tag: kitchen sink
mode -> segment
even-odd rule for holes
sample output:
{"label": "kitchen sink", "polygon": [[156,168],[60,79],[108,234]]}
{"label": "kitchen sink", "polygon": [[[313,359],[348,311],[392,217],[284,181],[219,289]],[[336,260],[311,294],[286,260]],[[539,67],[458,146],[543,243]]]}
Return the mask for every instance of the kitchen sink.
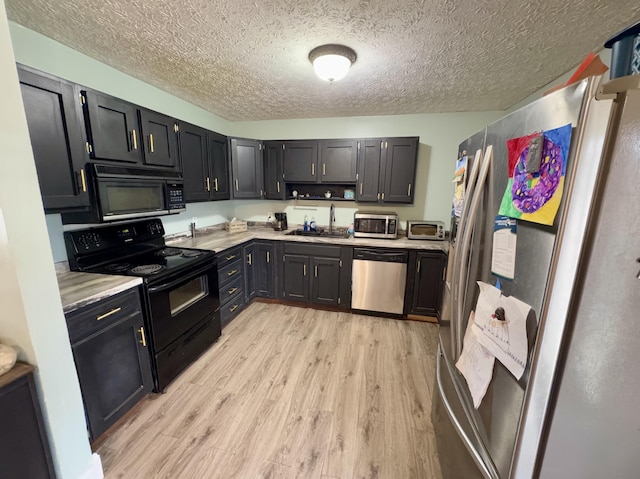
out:
{"label": "kitchen sink", "polygon": [[330,232],[326,230],[306,231],[298,229],[287,233],[284,235],[293,236],[304,236],[317,237],[340,238],[347,238],[350,236],[345,232]]}

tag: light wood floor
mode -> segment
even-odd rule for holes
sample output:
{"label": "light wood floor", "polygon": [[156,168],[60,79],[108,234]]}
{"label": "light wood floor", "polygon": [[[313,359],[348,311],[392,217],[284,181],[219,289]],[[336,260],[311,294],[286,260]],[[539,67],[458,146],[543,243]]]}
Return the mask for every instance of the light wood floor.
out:
{"label": "light wood floor", "polygon": [[441,479],[430,416],[438,326],[429,323],[395,320],[254,302],[226,328],[220,340],[170,386],[165,394],[152,396],[122,427],[105,441],[98,451],[102,459],[106,478],[208,478],[410,479]]}

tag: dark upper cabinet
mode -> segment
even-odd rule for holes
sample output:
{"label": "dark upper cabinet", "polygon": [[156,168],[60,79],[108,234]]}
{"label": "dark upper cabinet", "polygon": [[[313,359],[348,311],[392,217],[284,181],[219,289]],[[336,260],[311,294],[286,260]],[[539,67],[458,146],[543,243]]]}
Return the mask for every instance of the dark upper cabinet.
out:
{"label": "dark upper cabinet", "polygon": [[233,198],[261,198],[263,195],[263,188],[264,172],[262,164],[262,145],[260,141],[247,139],[242,139],[232,138],[230,142],[232,173],[232,184]]}
{"label": "dark upper cabinet", "polygon": [[310,296],[309,289],[309,280],[310,258],[307,256],[288,254],[284,254],[284,268],[283,272],[284,280],[284,298],[299,301],[308,301]]}
{"label": "dark upper cabinet", "polygon": [[156,112],[144,109],[120,99],[92,90],[81,90],[80,94],[83,110],[86,131],[91,159],[102,161],[116,161],[180,171],[181,167],[178,151],[178,126],[176,120]]}
{"label": "dark upper cabinet", "polygon": [[210,198],[213,200],[230,200],[229,169],[228,140],[226,136],[214,132],[208,131],[208,147],[210,170],[210,178],[207,184],[210,191]]}
{"label": "dark upper cabinet", "polygon": [[25,67],[19,66],[18,71],[22,96],[39,183],[45,211],[49,213],[77,210],[88,207],[90,203],[86,173],[84,169],[87,158],[80,115],[76,105],[73,85],[60,79],[35,73]]}
{"label": "dark upper cabinet", "polygon": [[318,179],[318,141],[285,141],[283,155],[283,172],[285,181],[291,183],[316,183]]}
{"label": "dark upper cabinet", "polygon": [[254,260],[255,266],[254,270],[255,278],[255,287],[257,296],[271,298],[275,296],[276,270],[274,266],[275,262],[275,246],[271,243],[255,242],[255,255]]}
{"label": "dark upper cabinet", "polygon": [[206,201],[210,199],[209,163],[208,159],[207,142],[207,130],[187,123],[181,122],[179,126],[180,134],[180,152],[183,171],[184,187],[185,202]]}
{"label": "dark upper cabinet", "polygon": [[442,294],[442,287],[446,265],[446,255],[440,252],[418,252],[415,256],[415,261],[412,261],[414,269],[411,308],[410,312],[414,314],[422,314],[435,315],[439,312]]}
{"label": "dark upper cabinet", "polygon": [[384,179],[383,201],[391,203],[413,203],[417,154],[417,138],[391,138],[385,141],[385,147],[382,155],[385,160],[385,181]]}
{"label": "dark upper cabinet", "polygon": [[362,140],[358,160],[358,170],[356,190],[356,200],[363,202],[398,203],[413,203],[414,193],[418,137],[408,137],[406,138],[395,138]]}
{"label": "dark upper cabinet", "polygon": [[149,110],[140,109],[141,142],[144,149],[144,164],[152,166],[159,166],[180,169],[180,163],[178,153],[178,125],[175,119],[166,116]]}
{"label": "dark upper cabinet", "polygon": [[319,159],[320,181],[324,183],[341,183],[354,184],[356,181],[356,172],[358,140],[337,139],[331,140],[322,140],[319,142],[320,148]]}
{"label": "dark upper cabinet", "polygon": [[245,302],[251,301],[256,295],[256,263],[255,244],[251,243],[243,248],[244,262],[244,280],[245,284],[244,286]]}
{"label": "dark upper cabinet", "polygon": [[358,155],[356,192],[356,200],[363,202],[377,202],[380,198],[380,171],[381,149],[381,141],[374,139],[372,140],[361,140]]}
{"label": "dark upper cabinet", "polygon": [[230,198],[229,183],[227,145],[227,137],[181,121],[179,126],[180,152],[185,188],[185,202],[192,202],[214,200],[224,200]]}
{"label": "dark upper cabinet", "polygon": [[326,258],[312,257],[311,262],[313,270],[313,275],[311,279],[311,301],[315,303],[336,306],[339,304],[340,290],[340,259],[332,258]]}
{"label": "dark upper cabinet", "polygon": [[284,143],[281,141],[266,141],[264,144],[263,156],[264,160],[264,168],[265,172],[264,177],[265,198],[270,199],[281,200],[286,198],[285,188],[283,176],[283,165]]}
{"label": "dark upper cabinet", "polygon": [[67,323],[75,363],[82,394],[91,437],[94,441],[147,394],[151,392],[153,385],[149,352],[147,346],[148,337],[144,325],[138,288],[133,289],[68,314]]}
{"label": "dark upper cabinet", "polygon": [[142,150],[143,146],[138,123],[138,115],[136,106],[122,100],[94,91],[82,91],[83,110],[88,139],[91,146],[91,159],[128,162],[142,164]]}

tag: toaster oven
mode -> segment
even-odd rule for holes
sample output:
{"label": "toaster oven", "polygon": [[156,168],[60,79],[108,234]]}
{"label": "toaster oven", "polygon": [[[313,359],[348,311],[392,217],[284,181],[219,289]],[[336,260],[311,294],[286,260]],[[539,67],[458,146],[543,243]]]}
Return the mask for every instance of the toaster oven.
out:
{"label": "toaster oven", "polygon": [[445,235],[444,222],[438,221],[428,221],[407,221],[407,235],[408,239],[437,240],[445,240]]}

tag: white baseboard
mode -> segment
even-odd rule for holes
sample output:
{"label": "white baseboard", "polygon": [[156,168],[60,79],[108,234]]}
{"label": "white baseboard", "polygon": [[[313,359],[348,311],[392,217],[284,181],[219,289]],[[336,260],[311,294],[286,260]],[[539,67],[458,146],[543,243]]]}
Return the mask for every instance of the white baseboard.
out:
{"label": "white baseboard", "polygon": [[88,469],[81,475],[79,479],[104,479],[104,474],[102,466],[100,457],[97,453],[93,453],[91,459],[91,463]]}

